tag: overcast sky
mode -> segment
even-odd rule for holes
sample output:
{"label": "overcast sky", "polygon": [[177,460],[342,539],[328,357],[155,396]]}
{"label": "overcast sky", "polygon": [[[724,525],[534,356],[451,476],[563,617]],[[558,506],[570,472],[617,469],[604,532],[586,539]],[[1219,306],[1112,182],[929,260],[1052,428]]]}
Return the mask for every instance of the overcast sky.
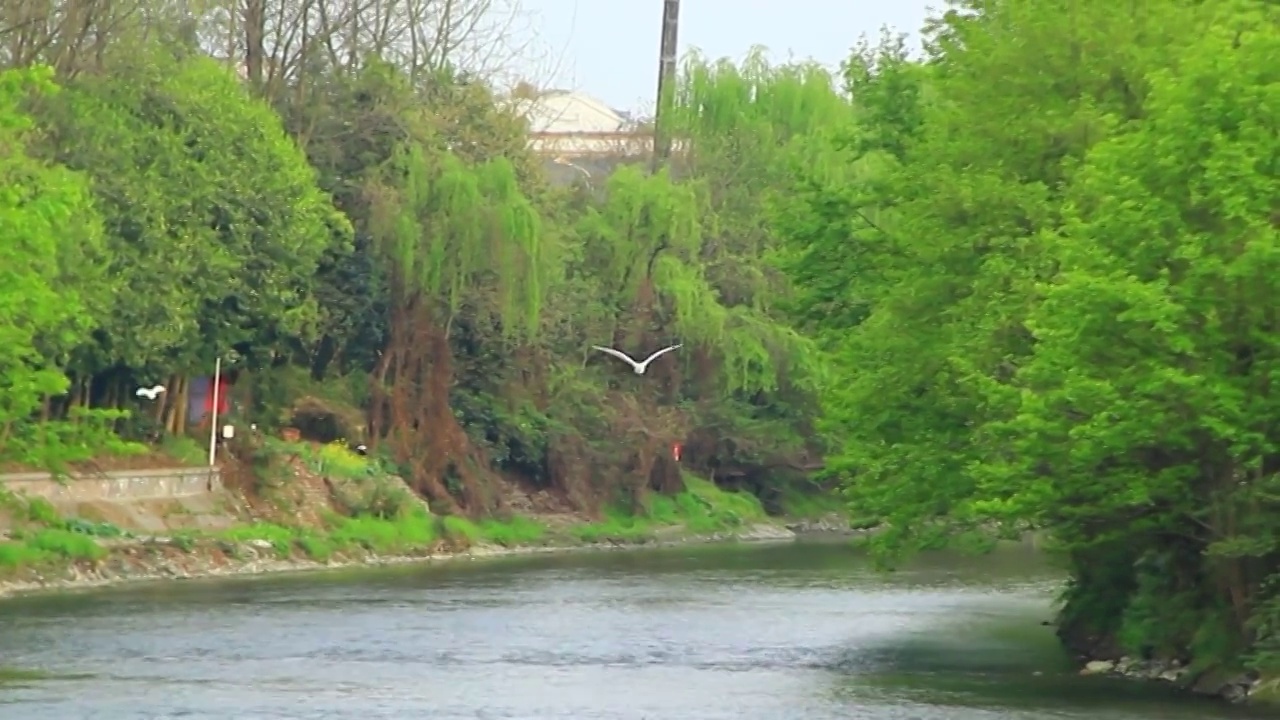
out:
{"label": "overcast sky", "polygon": [[[533,73],[540,84],[587,92],[620,109],[633,110],[652,106],[655,93],[663,0],[519,0],[525,14],[520,23],[522,34],[537,35],[538,57]],[[943,7],[943,0],[684,0],[681,4],[679,39],[681,55],[693,45],[712,57],[742,58],[753,45],[765,45],[775,59],[784,60],[790,55],[837,65],[864,32],[874,39],[883,25],[911,35],[913,45],[918,43],[918,31],[930,7]]]}

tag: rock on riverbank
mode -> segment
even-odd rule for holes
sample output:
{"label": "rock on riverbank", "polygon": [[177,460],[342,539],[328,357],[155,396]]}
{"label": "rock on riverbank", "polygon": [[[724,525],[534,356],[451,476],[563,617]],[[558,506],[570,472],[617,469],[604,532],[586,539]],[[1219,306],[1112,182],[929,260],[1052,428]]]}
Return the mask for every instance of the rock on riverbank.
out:
{"label": "rock on riverbank", "polygon": [[292,555],[283,558],[278,547],[266,539],[251,539],[240,543],[221,540],[201,542],[195,545],[179,538],[155,537],[110,543],[107,556],[95,562],[76,562],[61,568],[33,573],[23,578],[0,582],[0,598],[20,594],[80,590],[138,582],[259,575],[359,567],[368,567],[533,554],[668,546],[720,542],[774,542],[795,540],[795,534],[786,528],[770,524],[757,524],[733,531],[702,535],[669,535],[647,540],[588,543],[565,540],[534,546],[477,545],[464,548],[435,547],[394,555],[367,553],[336,554],[325,562]]}
{"label": "rock on riverbank", "polygon": [[1233,703],[1245,703],[1261,691],[1271,688],[1257,673],[1226,674],[1212,671],[1196,673],[1178,661],[1145,660],[1124,656],[1116,660],[1089,660],[1080,671],[1082,675],[1104,675],[1136,680],[1169,683],[1189,690],[1193,693],[1221,698]]}
{"label": "rock on riverbank", "polygon": [[1262,677],[1252,672],[1228,672],[1218,669],[1201,670],[1177,659],[1148,659],[1127,655],[1114,636],[1098,634],[1079,624],[1059,624],[1055,633],[1065,649],[1079,660],[1081,675],[1109,676],[1138,681],[1166,683],[1199,695],[1219,698],[1232,703],[1273,704],[1280,700],[1280,678]]}
{"label": "rock on riverbank", "polygon": [[835,512],[827,515],[815,518],[802,518],[787,523],[787,529],[799,534],[830,534],[853,535],[858,532],[850,528],[849,519]]}

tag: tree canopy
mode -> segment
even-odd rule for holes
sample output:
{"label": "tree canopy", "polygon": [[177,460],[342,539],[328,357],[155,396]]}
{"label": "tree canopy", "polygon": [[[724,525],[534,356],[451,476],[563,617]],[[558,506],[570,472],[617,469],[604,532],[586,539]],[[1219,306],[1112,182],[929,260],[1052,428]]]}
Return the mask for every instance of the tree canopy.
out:
{"label": "tree canopy", "polygon": [[961,3],[929,28],[926,58],[912,61],[893,38],[859,48],[842,73],[850,110],[843,128],[812,137],[798,152],[791,192],[774,209],[772,226],[785,240],[780,264],[798,286],[791,310],[829,352],[841,381],[823,389],[823,427],[835,446],[824,472],[842,480],[851,504],[884,520],[873,545],[884,559],[962,537],[983,542],[1031,531],[1045,534],[1071,573],[1060,630],[1069,642],[1101,637],[1131,653],[1155,652],[1211,666],[1252,648],[1255,667],[1275,664],[1275,587],[1280,561],[1274,528],[1277,434],[1271,384],[1275,332],[1268,299],[1275,296],[1278,83],[1280,30],[1274,8],[1254,2],[1192,3],[1173,0],[1119,9],[1099,3]]}

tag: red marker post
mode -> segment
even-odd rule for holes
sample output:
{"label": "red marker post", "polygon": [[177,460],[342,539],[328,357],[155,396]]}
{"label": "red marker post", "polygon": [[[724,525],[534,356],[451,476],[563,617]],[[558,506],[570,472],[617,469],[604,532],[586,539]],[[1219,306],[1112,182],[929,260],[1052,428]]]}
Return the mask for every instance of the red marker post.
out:
{"label": "red marker post", "polygon": [[681,458],[682,445],[679,443],[674,443],[672,446],[672,453],[673,459],[677,462],[679,462]]}

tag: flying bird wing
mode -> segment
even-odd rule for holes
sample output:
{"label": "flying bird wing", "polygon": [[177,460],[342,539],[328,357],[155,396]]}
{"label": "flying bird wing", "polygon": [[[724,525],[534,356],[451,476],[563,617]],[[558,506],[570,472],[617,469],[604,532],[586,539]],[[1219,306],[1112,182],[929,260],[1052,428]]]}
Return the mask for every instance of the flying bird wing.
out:
{"label": "flying bird wing", "polygon": [[641,366],[646,366],[658,357],[681,347],[682,347],[682,344],[678,344],[660,350],[654,353],[644,360]]}
{"label": "flying bird wing", "polygon": [[624,353],[614,349],[600,346],[591,346],[597,350],[609,354],[626,362],[633,367],[632,368],[641,366]]}

